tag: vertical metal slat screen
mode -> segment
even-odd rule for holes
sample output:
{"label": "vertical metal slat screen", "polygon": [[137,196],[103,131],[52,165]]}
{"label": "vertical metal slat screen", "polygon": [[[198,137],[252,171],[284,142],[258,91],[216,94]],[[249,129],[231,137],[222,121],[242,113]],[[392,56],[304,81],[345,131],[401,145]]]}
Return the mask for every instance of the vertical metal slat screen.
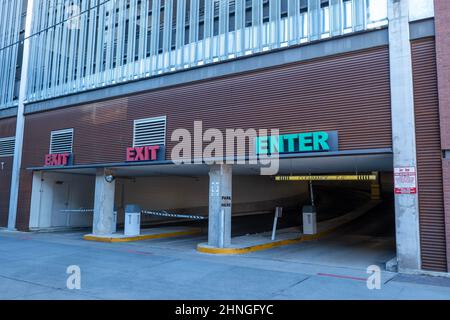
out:
{"label": "vertical metal slat screen", "polygon": [[18,93],[17,91],[18,87],[16,79],[16,74],[17,62],[19,51],[19,40],[21,25],[21,19],[23,8],[23,1],[9,0],[0,0],[0,75],[0,109],[15,106],[17,103]]}
{"label": "vertical metal slat screen", "polygon": [[[388,24],[384,10],[373,12],[375,7],[384,9],[388,0],[167,0],[35,0],[32,29],[31,48],[27,102],[36,101],[188,68],[207,64],[274,49]],[[0,0],[0,73],[5,76],[0,79],[0,109],[14,104],[14,82],[16,60],[18,55],[21,7],[22,1]]]}

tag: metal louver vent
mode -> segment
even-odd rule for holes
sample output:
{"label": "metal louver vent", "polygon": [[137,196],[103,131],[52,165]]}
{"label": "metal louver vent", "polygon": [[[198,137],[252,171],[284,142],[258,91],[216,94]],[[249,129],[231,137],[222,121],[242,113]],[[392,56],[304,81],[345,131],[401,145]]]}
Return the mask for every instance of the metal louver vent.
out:
{"label": "metal louver vent", "polygon": [[161,117],[136,120],[135,119],[134,124],[133,145],[136,147],[144,146],[161,145],[165,145],[166,139],[166,116]]}
{"label": "metal louver vent", "polygon": [[0,157],[10,157],[14,155],[15,142],[15,138],[13,137],[9,137],[5,138],[0,138]]}
{"label": "metal louver vent", "polygon": [[66,129],[64,130],[52,131],[51,133],[50,154],[72,153],[73,143],[73,129]]}

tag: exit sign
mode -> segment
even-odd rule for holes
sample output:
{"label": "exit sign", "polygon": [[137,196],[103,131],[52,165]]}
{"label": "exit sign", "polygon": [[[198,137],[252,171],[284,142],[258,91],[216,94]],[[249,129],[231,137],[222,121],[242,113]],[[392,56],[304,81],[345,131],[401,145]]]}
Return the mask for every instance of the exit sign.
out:
{"label": "exit sign", "polygon": [[64,154],[47,154],[45,157],[45,166],[67,166],[71,164],[72,160],[72,154],[66,153],[62,153]]}

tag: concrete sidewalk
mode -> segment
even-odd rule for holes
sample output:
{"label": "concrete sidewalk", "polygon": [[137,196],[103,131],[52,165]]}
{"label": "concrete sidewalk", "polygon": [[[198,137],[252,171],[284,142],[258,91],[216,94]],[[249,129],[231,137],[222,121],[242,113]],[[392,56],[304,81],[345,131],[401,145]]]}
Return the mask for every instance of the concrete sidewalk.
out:
{"label": "concrete sidewalk", "polygon": [[[278,248],[242,256],[212,256],[196,252],[195,243],[201,242],[203,236],[188,236],[177,239],[151,240],[134,243],[120,243],[114,244],[83,241],[81,232],[44,234],[14,233],[0,231],[0,299],[7,299],[450,299],[450,279],[399,275],[387,272],[381,272],[381,290],[369,290],[366,285],[366,268],[349,262],[347,266],[340,264],[326,264],[321,261],[299,261],[292,252],[296,245],[289,246],[289,250]],[[66,284],[68,275],[65,270],[72,265],[79,266],[81,271],[81,290],[68,290]],[[322,255],[326,252],[315,252]]]}

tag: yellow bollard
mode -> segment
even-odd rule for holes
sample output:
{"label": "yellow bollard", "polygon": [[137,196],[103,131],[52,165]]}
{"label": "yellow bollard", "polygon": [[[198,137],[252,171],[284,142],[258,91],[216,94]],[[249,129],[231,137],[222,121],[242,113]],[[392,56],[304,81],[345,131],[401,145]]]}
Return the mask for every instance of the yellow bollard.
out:
{"label": "yellow bollard", "polygon": [[372,184],[371,185],[371,200],[380,200],[381,198],[380,185],[378,183],[374,183]]}
{"label": "yellow bollard", "polygon": [[380,200],[381,198],[381,187],[379,181],[379,173],[377,172],[373,172],[371,173],[377,176],[377,179],[371,183],[371,200]]}

